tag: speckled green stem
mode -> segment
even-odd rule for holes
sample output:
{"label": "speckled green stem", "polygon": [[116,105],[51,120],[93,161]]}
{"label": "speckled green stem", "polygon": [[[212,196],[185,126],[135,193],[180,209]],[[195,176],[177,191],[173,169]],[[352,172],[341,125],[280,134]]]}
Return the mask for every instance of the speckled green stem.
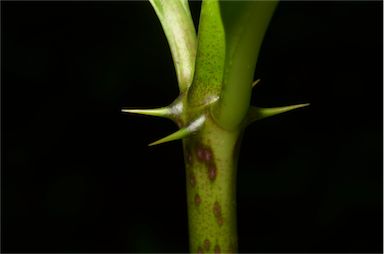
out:
{"label": "speckled green stem", "polygon": [[190,245],[190,251],[200,253],[222,253],[237,252],[236,199],[236,174],[237,156],[240,145],[240,138],[245,126],[251,93],[253,73],[261,43],[270,19],[276,6],[276,2],[238,1],[233,2],[210,0],[205,0],[202,5],[199,27],[199,32],[195,71],[193,82],[187,93],[187,98],[183,100],[185,104],[183,115],[186,123],[202,115],[206,118],[201,128],[192,135],[183,140],[186,167]]}
{"label": "speckled green stem", "polygon": [[122,112],[150,115],[169,118],[179,125],[179,130],[151,144],[155,145],[183,138],[183,145],[186,168],[190,250],[194,253],[237,253],[236,196],[236,167],[242,133],[247,124],[260,119],[308,105],[304,104],[268,109],[250,106],[253,74],[263,38],[278,0],[258,1],[231,1],[203,0],[199,24],[199,33],[197,38],[190,13],[187,0],[150,0],[160,20],[166,34],[175,64],[180,91],[180,95],[170,106],[154,109],[123,109]]}
{"label": "speckled green stem", "polygon": [[199,133],[193,136],[186,138],[183,143],[186,166],[188,212],[190,240],[190,251],[194,253],[235,253],[237,249],[236,206],[236,168],[239,143],[239,137],[240,131],[227,131],[217,126],[207,112],[207,118],[204,126]]}

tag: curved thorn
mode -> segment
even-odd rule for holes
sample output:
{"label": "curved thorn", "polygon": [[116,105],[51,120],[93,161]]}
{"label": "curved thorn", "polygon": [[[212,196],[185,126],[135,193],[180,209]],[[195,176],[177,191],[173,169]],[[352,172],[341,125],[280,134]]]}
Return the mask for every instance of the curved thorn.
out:
{"label": "curved thorn", "polygon": [[166,118],[170,117],[172,113],[170,108],[166,107],[162,107],[164,108],[148,109],[122,109],[121,112],[126,113],[130,113],[137,114],[154,116],[161,117],[166,117]]}
{"label": "curved thorn", "polygon": [[259,79],[255,80],[252,84],[252,88],[253,88],[259,83],[261,79]]}
{"label": "curved thorn", "polygon": [[311,103],[306,103],[304,104],[300,104],[287,106],[279,107],[267,108],[255,107],[251,107],[249,112],[248,115],[248,123],[252,122],[266,118],[279,114],[287,112],[296,109],[308,106]]}
{"label": "curved thorn", "polygon": [[178,140],[186,137],[199,130],[205,121],[205,117],[204,114],[193,121],[186,127],[179,130],[165,137],[150,144],[148,145],[151,146],[161,144],[167,142]]}

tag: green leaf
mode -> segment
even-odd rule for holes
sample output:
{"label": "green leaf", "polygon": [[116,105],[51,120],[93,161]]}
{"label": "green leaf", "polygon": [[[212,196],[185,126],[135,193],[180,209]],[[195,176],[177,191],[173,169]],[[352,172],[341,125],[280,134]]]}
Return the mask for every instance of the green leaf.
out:
{"label": "green leaf", "polygon": [[176,71],[180,91],[183,92],[191,85],[193,77],[197,45],[196,33],[187,0],[150,0],[151,3],[160,21],[168,41],[171,51]]}

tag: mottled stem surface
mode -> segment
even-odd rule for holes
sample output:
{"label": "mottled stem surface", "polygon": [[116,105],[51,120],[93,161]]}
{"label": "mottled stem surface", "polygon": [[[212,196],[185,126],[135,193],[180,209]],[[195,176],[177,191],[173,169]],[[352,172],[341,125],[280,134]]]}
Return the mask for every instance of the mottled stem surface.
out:
{"label": "mottled stem surface", "polygon": [[237,252],[236,197],[236,169],[239,137],[240,131],[229,131],[222,129],[215,124],[211,118],[207,117],[205,125],[197,134],[185,139],[183,143],[186,167],[187,187],[187,194],[190,242],[190,251],[194,253],[232,253]]}
{"label": "mottled stem surface", "polygon": [[264,109],[260,108],[250,108],[251,91],[254,71],[263,38],[277,3],[277,0],[265,1],[231,1],[203,0],[200,16],[198,38],[196,35],[187,0],[150,0],[163,26],[174,60],[181,95],[169,107],[147,110],[137,110],[127,109],[123,112],[145,114],[170,118],[178,124],[180,130],[150,144],[154,145],[179,139],[183,139],[187,181],[187,194],[190,241],[190,250],[194,253],[220,253],[237,252],[236,197],[236,166],[241,135],[246,125],[253,121],[270,116],[277,112],[286,112],[287,108]]}

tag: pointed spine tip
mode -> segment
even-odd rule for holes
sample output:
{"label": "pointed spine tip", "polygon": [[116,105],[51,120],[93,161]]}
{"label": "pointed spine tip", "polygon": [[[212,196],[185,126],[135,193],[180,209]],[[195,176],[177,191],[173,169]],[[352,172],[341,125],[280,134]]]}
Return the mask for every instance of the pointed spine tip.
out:
{"label": "pointed spine tip", "polygon": [[253,88],[259,83],[261,79],[259,79],[255,80],[252,84],[252,88]]}
{"label": "pointed spine tip", "polygon": [[305,103],[301,104],[293,105],[294,108],[296,105],[296,108],[304,107],[312,105],[309,103]]}
{"label": "pointed spine tip", "polygon": [[171,110],[167,107],[162,107],[164,108],[148,109],[121,109],[121,112],[124,113],[138,114],[145,115],[161,117],[165,117],[166,118],[171,116]]}
{"label": "pointed spine tip", "polygon": [[267,116],[271,116],[286,112],[300,108],[305,107],[310,105],[310,103],[306,103],[302,104],[299,104],[287,106],[278,107],[268,108],[260,108],[260,111],[264,111],[264,114]]}
{"label": "pointed spine tip", "polygon": [[305,107],[310,105],[310,103],[303,103],[305,104],[300,104],[287,106],[279,107],[267,108],[255,107],[251,107],[248,117],[248,122],[251,123],[255,121],[274,116],[283,113],[291,111],[296,109]]}
{"label": "pointed spine tip", "polygon": [[281,113],[289,111],[300,108],[305,107],[310,105],[310,103],[303,103],[305,104],[300,104],[288,106],[283,107],[275,108],[278,109],[280,108],[281,112]]}
{"label": "pointed spine tip", "polygon": [[182,128],[175,132],[161,139],[151,143],[147,146],[151,146],[158,145],[164,143],[181,139],[186,137],[199,130],[203,125],[206,119],[204,115],[202,115],[193,121],[186,127]]}
{"label": "pointed spine tip", "polygon": [[163,138],[149,144],[148,146],[153,146],[168,142],[178,140],[183,138],[187,136],[191,133],[188,129],[189,128],[183,128]]}

